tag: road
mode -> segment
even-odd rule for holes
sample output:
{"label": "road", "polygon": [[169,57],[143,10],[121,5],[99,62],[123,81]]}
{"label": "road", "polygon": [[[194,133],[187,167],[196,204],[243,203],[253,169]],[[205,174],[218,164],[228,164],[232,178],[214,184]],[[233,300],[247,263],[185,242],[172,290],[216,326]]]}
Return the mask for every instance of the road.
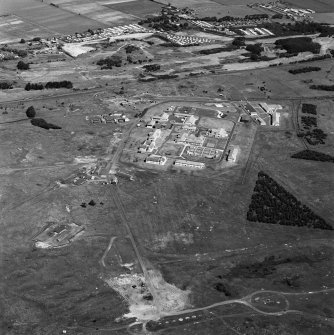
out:
{"label": "road", "polygon": [[115,153],[111,154],[106,157],[106,160],[109,160],[106,167],[106,170],[108,174],[115,174],[116,172],[117,164],[121,156],[122,152],[129,137],[133,129],[136,127],[137,121],[138,120],[134,119],[129,129],[124,133],[120,142],[119,143]]}
{"label": "road", "polygon": [[[330,288],[322,290],[296,293],[268,290],[258,290],[242,298],[229,300],[215,303],[208,306],[198,308],[188,309],[176,312],[166,313],[162,317],[170,317],[172,316],[179,317],[183,315],[187,315],[216,308],[221,306],[233,304],[240,304],[249,308],[254,311],[263,315],[280,316],[287,314],[305,314],[313,317],[322,319],[329,322],[334,323],[333,319],[311,314],[301,311],[289,309],[290,304],[287,297],[290,295],[311,295],[320,293],[333,292],[334,288]],[[161,319],[160,322],[164,323]]]}
{"label": "road", "polygon": [[153,302],[156,308],[160,310],[159,304],[159,300],[158,295],[155,288],[151,283],[151,279],[148,270],[139,250],[137,243],[130,227],[128,223],[128,219],[123,205],[118,193],[119,192],[117,184],[114,187],[109,189],[110,191],[109,193],[115,204],[121,217],[122,224],[123,224],[130,240],[138,261],[143,273],[145,280],[146,285],[153,297]]}

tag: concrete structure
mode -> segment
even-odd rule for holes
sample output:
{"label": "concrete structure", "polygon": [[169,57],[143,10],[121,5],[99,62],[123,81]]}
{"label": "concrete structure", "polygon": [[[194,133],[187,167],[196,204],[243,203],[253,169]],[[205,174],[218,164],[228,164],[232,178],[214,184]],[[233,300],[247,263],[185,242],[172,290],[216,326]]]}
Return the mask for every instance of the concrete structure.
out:
{"label": "concrete structure", "polygon": [[183,134],[182,132],[181,138],[176,140],[177,143],[181,144],[185,144],[185,143],[194,145],[201,146],[204,144],[205,138],[203,135],[201,135],[197,137],[193,134],[189,134],[185,132]]}
{"label": "concrete structure", "polygon": [[152,120],[150,121],[146,124],[147,129],[148,128],[153,128],[155,126],[156,122],[155,120]]}
{"label": "concrete structure", "polygon": [[194,115],[190,115],[188,116],[187,116],[184,122],[184,125],[187,126],[191,126],[195,125],[196,121],[200,118],[199,117]]}
{"label": "concrete structure", "polygon": [[149,134],[148,138],[142,145],[138,150],[138,152],[142,153],[149,152],[153,152],[153,150],[157,149],[156,142],[157,139],[161,137],[162,132],[161,129],[156,129],[154,132]]}
{"label": "concrete structure", "polygon": [[175,162],[175,166],[182,167],[194,168],[199,169],[203,169],[205,166],[205,164],[200,162],[191,161],[183,160],[176,160]]}
{"label": "concrete structure", "polygon": [[239,154],[239,149],[238,147],[234,147],[232,151],[229,156],[228,161],[235,162],[236,162],[238,154]]}
{"label": "concrete structure", "polygon": [[265,112],[271,116],[271,125],[274,126],[279,126],[280,117],[280,113],[277,112],[278,109],[282,109],[282,106],[278,104],[273,104],[261,103],[260,106]]}
{"label": "concrete structure", "polygon": [[215,137],[216,138],[224,138],[228,136],[228,135],[224,128],[219,128],[217,129],[211,129],[208,131],[208,135],[211,136]]}
{"label": "concrete structure", "polygon": [[165,112],[164,112],[160,115],[152,116],[152,120],[160,122],[167,122],[169,118],[169,114]]}
{"label": "concrete structure", "polygon": [[271,121],[272,126],[279,126],[280,124],[280,113],[276,112],[275,111],[272,115],[272,123]]}
{"label": "concrete structure", "polygon": [[216,158],[219,153],[219,151],[213,148],[202,147],[198,146],[188,146],[187,149],[186,153],[191,156],[195,156],[204,157],[210,159]]}

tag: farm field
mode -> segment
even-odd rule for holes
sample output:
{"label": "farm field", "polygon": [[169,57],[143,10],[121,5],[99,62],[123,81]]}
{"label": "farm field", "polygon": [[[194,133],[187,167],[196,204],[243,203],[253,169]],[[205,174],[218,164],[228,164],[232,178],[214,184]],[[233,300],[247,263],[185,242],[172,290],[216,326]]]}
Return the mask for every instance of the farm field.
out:
{"label": "farm field", "polygon": [[[1,17],[1,22],[7,23],[6,26],[11,28],[2,32],[3,40],[17,40],[21,38],[30,38],[39,36],[44,37],[49,37],[61,34],[73,33],[74,30],[81,31],[85,30],[90,27],[93,28],[101,27],[101,23],[97,22],[86,17],[83,17],[40,2],[31,0],[23,1],[14,0],[9,6],[8,1],[0,7],[0,14],[13,14],[8,23],[8,17]],[[10,25],[7,24],[11,21]]]}

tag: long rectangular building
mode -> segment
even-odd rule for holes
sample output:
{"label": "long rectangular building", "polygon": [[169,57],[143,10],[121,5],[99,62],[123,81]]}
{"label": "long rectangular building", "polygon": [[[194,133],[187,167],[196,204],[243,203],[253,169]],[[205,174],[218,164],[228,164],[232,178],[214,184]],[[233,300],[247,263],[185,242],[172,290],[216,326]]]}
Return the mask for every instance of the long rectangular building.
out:
{"label": "long rectangular building", "polygon": [[183,167],[187,167],[199,169],[203,169],[205,166],[205,164],[200,162],[184,160],[176,160],[175,163],[176,166]]}

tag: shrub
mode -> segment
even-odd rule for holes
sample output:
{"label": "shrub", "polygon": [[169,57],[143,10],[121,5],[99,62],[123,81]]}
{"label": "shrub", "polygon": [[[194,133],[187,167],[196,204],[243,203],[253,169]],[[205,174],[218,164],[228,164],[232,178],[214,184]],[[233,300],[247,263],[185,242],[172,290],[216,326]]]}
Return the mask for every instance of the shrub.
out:
{"label": "shrub", "polygon": [[253,54],[260,55],[263,50],[264,50],[261,44],[262,43],[257,43],[255,44],[251,44],[246,46],[246,50],[252,53]]}
{"label": "shrub", "polygon": [[49,130],[50,129],[61,129],[61,127],[52,124],[45,121],[44,119],[40,118],[35,118],[31,120],[31,124],[38,127]]}
{"label": "shrub", "polygon": [[125,48],[126,53],[129,54],[127,53],[132,53],[134,51],[140,50],[140,48],[136,46],[132,45],[127,45]]}
{"label": "shrub", "polygon": [[23,61],[19,61],[17,65],[17,69],[22,70],[28,70],[30,68],[29,63],[24,63]]}
{"label": "shrub", "polygon": [[311,52],[317,54],[320,52],[320,48],[321,48],[320,44],[316,43],[312,41],[312,38],[308,37],[297,37],[295,38],[289,38],[276,40],[275,45],[280,48],[283,49],[287,50],[288,53]]}
{"label": "shrub", "polygon": [[26,111],[26,116],[29,118],[34,118],[36,116],[36,112],[33,106],[30,106]]}
{"label": "shrub", "polygon": [[245,44],[245,37],[237,37],[232,41],[232,45],[237,46],[237,47],[244,46]]}
{"label": "shrub", "polygon": [[150,65],[146,65],[142,67],[146,69],[145,70],[146,72],[150,72],[159,71],[161,67],[159,64],[148,64]]}
{"label": "shrub", "polygon": [[111,69],[114,67],[112,66],[120,67],[122,64],[122,60],[120,56],[114,55],[109,57],[108,57],[104,59],[100,59],[96,64],[102,67],[100,68],[102,69]]}

